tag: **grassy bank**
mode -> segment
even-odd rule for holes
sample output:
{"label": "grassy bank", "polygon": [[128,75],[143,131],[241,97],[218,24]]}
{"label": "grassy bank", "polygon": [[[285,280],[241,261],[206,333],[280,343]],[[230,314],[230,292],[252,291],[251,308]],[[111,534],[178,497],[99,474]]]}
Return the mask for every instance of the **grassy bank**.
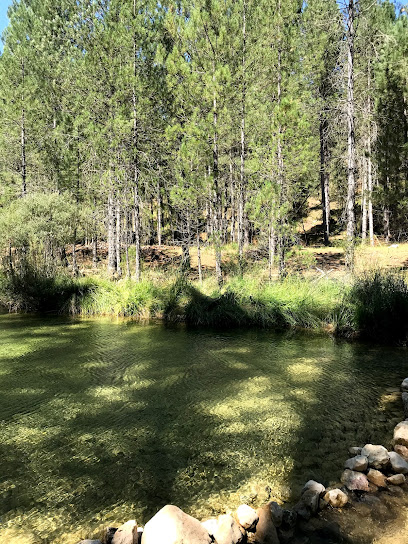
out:
{"label": "grassy bank", "polygon": [[27,311],[50,312],[86,316],[99,316],[108,315],[141,319],[159,318],[171,322],[183,322],[195,326],[232,328],[237,327],[259,327],[275,329],[298,328],[329,331],[340,336],[358,336],[380,342],[404,342],[408,336],[408,287],[403,275],[393,272],[376,271],[356,277],[352,282],[343,279],[308,279],[294,276],[282,281],[265,282],[255,274],[230,278],[220,290],[212,277],[201,283],[176,275],[159,273],[150,275],[140,283],[125,279],[114,281],[102,277],[72,278],[61,275],[46,277],[32,273],[23,278],[7,278],[3,276],[0,283],[0,303],[11,311]]}

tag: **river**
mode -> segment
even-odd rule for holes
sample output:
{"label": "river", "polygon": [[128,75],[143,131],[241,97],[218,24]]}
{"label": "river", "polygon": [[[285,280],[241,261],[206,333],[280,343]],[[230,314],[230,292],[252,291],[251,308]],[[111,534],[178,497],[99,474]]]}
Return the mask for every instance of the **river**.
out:
{"label": "river", "polygon": [[18,315],[1,315],[0,320],[0,415],[2,422],[0,449],[0,539],[9,543],[37,544],[50,542],[70,544],[93,534],[94,528],[136,518],[142,525],[164,504],[173,503],[200,519],[221,513],[244,502],[257,505],[269,499],[294,502],[304,481],[313,478],[327,485],[339,479],[348,448],[370,442],[390,445],[394,425],[402,419],[402,409],[395,389],[408,374],[407,350],[335,341],[327,336],[251,331],[218,332],[105,319],[44,318]]}

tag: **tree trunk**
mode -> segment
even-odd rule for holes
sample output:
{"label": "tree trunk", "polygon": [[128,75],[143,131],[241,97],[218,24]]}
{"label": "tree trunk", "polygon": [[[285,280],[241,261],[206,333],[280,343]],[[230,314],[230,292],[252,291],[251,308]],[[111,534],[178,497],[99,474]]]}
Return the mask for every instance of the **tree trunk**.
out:
{"label": "tree trunk", "polygon": [[121,213],[120,204],[117,199],[116,206],[116,244],[115,242],[116,250],[116,266],[117,276],[119,279],[122,275],[121,260]]}
{"label": "tree trunk", "polygon": [[368,209],[368,160],[366,157],[364,160],[363,184],[362,191],[362,227],[361,231],[362,241],[365,243],[367,236],[367,231]]}
{"label": "tree trunk", "polygon": [[200,238],[199,233],[197,230],[197,237],[196,235],[197,245],[197,261],[198,271],[199,281],[201,284],[203,280],[202,271],[201,255]]}
{"label": "tree trunk", "polygon": [[[218,139],[218,111],[216,94],[214,90],[213,101],[213,174],[215,194],[214,224],[216,232],[215,233],[215,250],[216,272],[217,284],[222,285],[221,251],[221,222],[220,218],[222,206],[222,202],[219,184],[219,162]],[[213,64],[213,79],[215,85],[215,64]]]}
{"label": "tree trunk", "polygon": [[354,36],[355,8],[354,0],[349,0],[348,6],[347,25],[347,49],[348,53],[347,60],[347,72],[348,76],[347,87],[347,109],[348,131],[348,185],[346,210],[347,216],[347,237],[346,260],[346,265],[349,271],[353,271],[354,265],[355,227],[355,195],[356,189],[355,172],[356,168],[355,161],[355,124],[354,101]]}
{"label": "tree trunk", "polygon": [[25,67],[24,60],[23,58],[21,67],[22,71],[22,99],[21,122],[21,171],[22,185],[21,192],[23,197],[25,196],[27,191],[26,178],[27,174],[26,169],[26,137],[25,114],[25,95],[24,91],[25,83]]}
{"label": "tree trunk", "polygon": [[115,227],[115,217],[114,200],[112,192],[110,192],[108,198],[108,272],[112,275],[115,273],[117,264],[116,259],[116,255],[115,240],[116,236]]}
{"label": "tree trunk", "polygon": [[182,253],[182,260],[181,265],[182,271],[185,275],[190,269],[191,262],[190,259],[189,247],[189,243],[187,240],[183,240],[182,245],[181,243]]}
{"label": "tree trunk", "polygon": [[245,183],[245,171],[246,145],[245,132],[246,110],[246,2],[243,0],[242,25],[242,38],[243,42],[242,55],[242,82],[241,105],[241,137],[240,160],[240,179],[238,201],[238,243],[239,259],[241,260],[243,256],[243,248],[245,241],[245,227],[244,223],[245,197],[246,190]]}
{"label": "tree trunk", "polygon": [[390,240],[391,235],[390,232],[390,211],[388,207],[384,207],[383,211],[383,215],[384,235],[385,241],[387,244]]}
{"label": "tree trunk", "polygon": [[230,239],[233,244],[235,241],[235,227],[236,229],[235,220],[235,195],[234,178],[233,167],[232,152],[230,151],[229,161],[230,181],[230,197],[231,219],[231,226]]}
{"label": "tree trunk", "polygon": [[[133,85],[132,92],[133,118],[133,151],[134,155],[133,160],[133,171],[134,193],[134,211],[135,233],[135,278],[138,283],[141,277],[141,239],[141,221],[139,177],[137,149],[137,118],[136,95],[135,87]],[[137,58],[138,54],[137,45],[137,37],[134,33],[133,40],[133,74],[136,81],[137,76]],[[137,13],[136,0],[133,0],[133,19],[136,20]]]}
{"label": "tree trunk", "polygon": [[272,279],[272,272],[274,264],[276,248],[276,242],[275,231],[272,221],[269,227],[269,256],[268,260],[269,268],[269,281],[273,280]]}
{"label": "tree trunk", "polygon": [[161,247],[162,243],[162,203],[160,187],[159,181],[157,184],[157,234],[158,246]]}
{"label": "tree trunk", "polygon": [[323,237],[325,246],[330,244],[330,209],[329,186],[328,159],[327,133],[328,127],[327,119],[325,118],[320,121],[320,127],[319,131],[320,137],[320,172],[321,194],[322,213],[323,221]]}
{"label": "tree trunk", "polygon": [[97,248],[98,250],[97,243],[97,236],[95,235],[92,239],[92,243],[93,261],[93,267],[96,268],[98,263]]}
{"label": "tree trunk", "polygon": [[129,232],[130,228],[129,221],[129,211],[127,208],[125,211],[125,231],[124,235],[125,243],[125,247],[126,269],[126,277],[130,279],[131,273],[130,269],[129,250]]}
{"label": "tree trunk", "polygon": [[[279,270],[279,277],[282,279],[286,274],[286,261],[285,257],[286,251],[286,219],[282,212],[283,205],[286,201],[286,188],[284,172],[284,164],[282,146],[283,129],[281,124],[279,121],[278,130],[277,155],[278,169],[278,183],[280,188],[278,218],[278,248]],[[282,92],[281,86],[282,80],[282,66],[281,60],[282,52],[281,45],[279,42],[278,49],[277,84],[277,99],[278,109],[280,109]],[[279,13],[281,9],[281,4],[279,0],[278,5]]]}

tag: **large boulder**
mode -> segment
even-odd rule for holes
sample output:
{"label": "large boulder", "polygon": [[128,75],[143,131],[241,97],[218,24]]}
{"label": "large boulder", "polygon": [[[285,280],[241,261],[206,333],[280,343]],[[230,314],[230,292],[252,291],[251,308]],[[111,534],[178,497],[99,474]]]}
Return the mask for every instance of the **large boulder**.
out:
{"label": "large boulder", "polygon": [[392,450],[389,454],[391,466],[393,471],[397,473],[406,474],[408,473],[408,464],[397,452],[393,451]]}
{"label": "large boulder", "polygon": [[403,421],[399,423],[398,423],[394,430],[394,443],[408,447],[408,421]]}
{"label": "large boulder", "polygon": [[255,532],[248,532],[248,542],[254,544],[279,544],[279,540],[278,538],[277,531],[273,522],[270,508],[268,504],[257,510],[258,520]]}
{"label": "large boulder", "polygon": [[368,462],[370,467],[377,469],[381,469],[385,467],[389,462],[389,457],[387,449],[381,445],[366,444],[362,449],[361,455],[362,455],[368,458]]}
{"label": "large boulder", "polygon": [[208,532],[199,521],[185,513],[177,507],[172,505],[166,505],[146,524],[144,530],[142,538],[142,544],[211,544],[212,540]]}
{"label": "large boulder", "polygon": [[112,544],[138,544],[137,524],[135,520],[130,520],[124,524],[117,529],[114,534],[112,540]]}
{"label": "large boulder", "polygon": [[387,478],[387,483],[389,483],[393,485],[402,485],[404,484],[406,480],[404,475],[402,474],[396,474]]}
{"label": "large boulder", "polygon": [[359,491],[370,492],[370,486],[367,477],[363,473],[349,470],[350,469],[346,469],[343,473],[341,477],[341,482],[350,490],[355,491]]}
{"label": "large boulder", "polygon": [[408,392],[408,378],[406,378],[402,381],[401,386],[401,391],[406,392]]}
{"label": "large boulder", "polygon": [[247,505],[244,504],[239,506],[236,512],[236,518],[239,524],[245,529],[250,531],[254,530],[258,522],[258,514],[254,509]]}
{"label": "large boulder", "polygon": [[323,499],[326,503],[335,508],[341,508],[345,506],[348,502],[348,498],[347,494],[337,488],[327,491],[324,496]]}
{"label": "large boulder", "polygon": [[363,472],[367,470],[368,464],[368,458],[362,455],[358,455],[349,459],[345,462],[345,468],[348,469],[356,471]]}
{"label": "large boulder", "polygon": [[403,392],[402,395],[402,399],[404,415],[405,418],[408,418],[408,392]]}
{"label": "large boulder", "polygon": [[380,488],[386,488],[387,486],[386,479],[385,475],[381,472],[375,469],[370,469],[367,474],[367,478],[371,483]]}
{"label": "large boulder", "polygon": [[228,514],[219,516],[216,520],[212,519],[202,523],[202,524],[207,530],[209,534],[213,537],[217,544],[239,544],[243,542],[245,538],[245,531],[240,527],[235,519],[231,515]]}

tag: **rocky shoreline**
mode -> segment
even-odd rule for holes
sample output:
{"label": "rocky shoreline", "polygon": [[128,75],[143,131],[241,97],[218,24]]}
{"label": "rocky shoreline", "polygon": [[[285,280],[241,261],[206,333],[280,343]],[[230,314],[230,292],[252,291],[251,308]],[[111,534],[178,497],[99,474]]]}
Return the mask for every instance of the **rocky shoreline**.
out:
{"label": "rocky shoreline", "polygon": [[372,509],[374,517],[382,509],[389,509],[390,497],[404,495],[408,490],[408,484],[406,478],[408,474],[408,377],[401,384],[403,406],[405,419],[395,426],[393,438],[393,451],[389,451],[382,445],[367,444],[361,448],[353,446],[349,450],[350,458],[346,460],[338,486],[326,488],[321,484],[312,480],[308,481],[303,488],[299,501],[290,509],[285,509],[273,500],[255,510],[248,505],[243,504],[235,511],[202,522],[190,516],[174,505],[166,505],[141,528],[135,520],[128,521],[118,528],[108,527],[98,539],[81,540],[79,544],[241,544],[247,542],[251,544],[311,544],[319,542],[341,542],[345,540],[336,521],[322,519],[324,512],[347,513],[350,507],[358,511],[357,506],[362,504]]}

